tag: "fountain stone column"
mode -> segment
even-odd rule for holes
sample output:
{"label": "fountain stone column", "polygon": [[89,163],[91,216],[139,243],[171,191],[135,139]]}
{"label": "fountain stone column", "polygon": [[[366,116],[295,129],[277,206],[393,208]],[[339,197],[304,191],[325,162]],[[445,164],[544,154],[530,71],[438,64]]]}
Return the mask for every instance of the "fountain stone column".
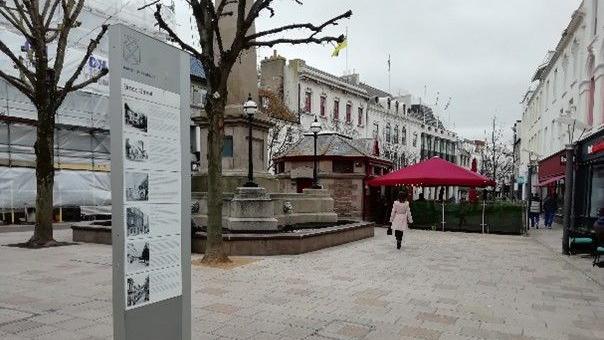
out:
{"label": "fountain stone column", "polygon": [[230,213],[227,219],[227,228],[232,231],[239,232],[250,231],[278,231],[278,221],[275,217],[273,202],[265,188],[261,187],[249,188],[251,187],[240,187],[235,190],[235,195],[231,202],[230,209]]}

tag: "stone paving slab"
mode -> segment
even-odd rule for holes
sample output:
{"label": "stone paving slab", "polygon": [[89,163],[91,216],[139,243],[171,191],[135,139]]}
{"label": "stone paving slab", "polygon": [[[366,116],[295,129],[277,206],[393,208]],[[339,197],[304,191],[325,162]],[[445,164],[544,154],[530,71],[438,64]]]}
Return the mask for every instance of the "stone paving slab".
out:
{"label": "stone paving slab", "polygon": [[[254,263],[228,270],[193,266],[192,326],[194,339],[332,339],[517,339],[522,340],[581,339],[585,340],[604,339],[604,289],[597,279],[602,272],[588,268],[581,257],[561,257],[553,246],[557,230],[532,232],[530,237],[411,231],[406,234],[402,251],[396,250],[394,239],[386,236],[384,229],[377,229],[374,238],[298,256],[258,257]],[[52,249],[30,250],[0,246],[0,339],[112,339],[111,299],[111,247],[103,245],[83,244]],[[0,245],[24,241],[29,233],[0,233]],[[58,241],[69,241],[71,231],[56,231]]]}

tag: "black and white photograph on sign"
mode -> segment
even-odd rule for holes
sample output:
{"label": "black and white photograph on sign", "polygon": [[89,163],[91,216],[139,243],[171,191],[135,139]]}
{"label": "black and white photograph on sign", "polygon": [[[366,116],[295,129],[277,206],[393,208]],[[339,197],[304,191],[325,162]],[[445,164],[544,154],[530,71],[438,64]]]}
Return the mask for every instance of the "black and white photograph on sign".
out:
{"label": "black and white photograph on sign", "polygon": [[130,172],[126,172],[125,179],[126,201],[148,201],[149,191],[149,174],[145,173]]}
{"label": "black and white photograph on sign", "polygon": [[148,160],[149,156],[148,154],[147,147],[142,139],[126,138],[125,145],[125,156],[128,160],[136,162],[142,162]]}
{"label": "black and white photograph on sign", "polygon": [[149,224],[149,218],[148,214],[144,212],[141,208],[135,207],[128,207],[126,210],[126,216],[127,236],[130,237],[142,235],[148,235],[150,231]]}
{"label": "black and white photograph on sign", "polygon": [[126,254],[127,264],[126,262],[127,272],[132,273],[139,272],[148,268],[150,263],[150,247],[148,241],[140,241],[138,242],[129,242],[127,245]]}
{"label": "black and white photograph on sign", "polygon": [[126,126],[139,130],[143,132],[147,132],[148,126],[148,118],[146,113],[140,112],[134,108],[129,105],[128,103],[124,103],[124,122]]}
{"label": "black and white photograph on sign", "polygon": [[131,276],[127,278],[127,306],[132,307],[150,302],[150,283],[149,274],[142,274],[140,275]]}

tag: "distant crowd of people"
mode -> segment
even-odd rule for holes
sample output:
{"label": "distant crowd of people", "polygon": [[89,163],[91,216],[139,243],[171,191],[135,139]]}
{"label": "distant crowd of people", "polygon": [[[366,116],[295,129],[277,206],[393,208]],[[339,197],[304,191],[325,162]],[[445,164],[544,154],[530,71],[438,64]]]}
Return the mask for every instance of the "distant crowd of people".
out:
{"label": "distant crowd of people", "polygon": [[548,229],[552,229],[552,227],[556,213],[558,209],[558,200],[556,194],[552,194],[548,195],[544,203],[537,194],[533,194],[531,198],[530,203],[529,214],[530,224],[529,228],[539,229],[540,217],[542,213],[544,221],[543,226]]}

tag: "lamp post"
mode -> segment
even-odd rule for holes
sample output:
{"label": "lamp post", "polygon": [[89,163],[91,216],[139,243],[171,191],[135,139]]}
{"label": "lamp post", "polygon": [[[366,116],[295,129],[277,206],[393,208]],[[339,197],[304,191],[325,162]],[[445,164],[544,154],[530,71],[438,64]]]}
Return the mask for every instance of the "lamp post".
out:
{"label": "lamp post", "polygon": [[243,110],[244,115],[247,117],[248,121],[249,132],[248,139],[248,182],[244,184],[244,187],[254,188],[259,186],[254,182],[253,173],[253,164],[252,151],[253,147],[252,140],[252,126],[253,118],[257,111],[257,105],[252,99],[251,94],[249,94],[248,100],[244,103]]}
{"label": "lamp post", "polygon": [[323,129],[315,116],[314,122],[311,124],[310,129],[313,134],[314,142],[314,146],[313,169],[313,182],[312,189],[323,189],[319,184],[318,179],[318,166],[317,145],[318,133]]}

